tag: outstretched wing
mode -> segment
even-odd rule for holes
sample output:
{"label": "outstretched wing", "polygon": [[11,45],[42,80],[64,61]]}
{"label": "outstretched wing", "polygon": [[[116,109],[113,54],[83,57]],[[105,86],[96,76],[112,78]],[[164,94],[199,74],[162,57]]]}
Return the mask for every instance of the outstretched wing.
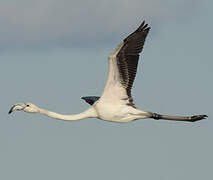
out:
{"label": "outstretched wing", "polygon": [[117,48],[110,54],[109,59],[109,70],[108,77],[102,97],[106,100],[125,100],[127,104],[132,106],[135,107],[135,105],[133,99],[131,95],[131,90],[136,75],[139,57],[140,52],[141,53],[147,35],[150,29],[147,24],[143,21],[136,31],[131,34],[121,42]]}

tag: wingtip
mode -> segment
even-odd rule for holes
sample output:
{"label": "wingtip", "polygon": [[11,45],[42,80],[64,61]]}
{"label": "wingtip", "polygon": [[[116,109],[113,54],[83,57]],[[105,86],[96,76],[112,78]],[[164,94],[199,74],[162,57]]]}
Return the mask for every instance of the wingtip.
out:
{"label": "wingtip", "polygon": [[146,30],[147,32],[151,29],[148,24],[149,23],[144,22],[146,21],[144,19],[138,29],[140,31],[144,30],[142,31]]}
{"label": "wingtip", "polygon": [[143,27],[145,23],[145,20],[143,20],[140,26],[141,27]]}

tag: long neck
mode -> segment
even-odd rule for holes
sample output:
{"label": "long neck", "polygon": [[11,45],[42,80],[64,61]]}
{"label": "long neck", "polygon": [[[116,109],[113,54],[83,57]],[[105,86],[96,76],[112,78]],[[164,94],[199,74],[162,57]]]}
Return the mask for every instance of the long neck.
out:
{"label": "long neck", "polygon": [[94,108],[90,107],[92,108],[90,108],[83,112],[78,114],[70,115],[65,115],[53,112],[43,109],[39,109],[39,112],[37,113],[43,114],[56,119],[68,121],[72,121],[79,120],[87,118],[97,117],[96,110],[95,112]]}

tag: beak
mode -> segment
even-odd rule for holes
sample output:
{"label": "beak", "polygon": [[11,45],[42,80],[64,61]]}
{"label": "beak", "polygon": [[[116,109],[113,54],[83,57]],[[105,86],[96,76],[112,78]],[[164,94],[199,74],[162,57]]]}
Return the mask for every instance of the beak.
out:
{"label": "beak", "polygon": [[10,114],[14,111],[19,111],[23,110],[26,106],[26,104],[20,103],[18,104],[14,104],[16,105],[12,106],[8,113],[9,114]]}

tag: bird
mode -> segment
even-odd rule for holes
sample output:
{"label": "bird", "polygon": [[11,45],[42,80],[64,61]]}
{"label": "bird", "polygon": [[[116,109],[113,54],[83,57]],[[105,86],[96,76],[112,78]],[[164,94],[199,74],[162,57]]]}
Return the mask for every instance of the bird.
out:
{"label": "bird", "polygon": [[156,120],[171,120],[193,122],[201,120],[207,118],[208,116],[204,114],[200,115],[186,116],[182,116],[164,115],[148,111],[137,109],[132,96],[131,91],[136,74],[139,60],[140,53],[142,52],[145,41],[150,29],[149,25],[143,21],[137,29],[123,40],[121,42],[115,50],[111,52],[108,58],[108,77],[101,97],[95,96],[88,96],[81,98],[91,105],[88,109],[78,114],[66,115],[61,114],[47,110],[41,108],[31,103],[20,103],[13,105],[9,111],[9,114],[15,111],[23,111],[29,113],[38,113],[60,120],[69,121],[73,121],[90,118],[96,118],[107,121],[114,122],[125,123],[135,121],[135,120],[148,118]]}

